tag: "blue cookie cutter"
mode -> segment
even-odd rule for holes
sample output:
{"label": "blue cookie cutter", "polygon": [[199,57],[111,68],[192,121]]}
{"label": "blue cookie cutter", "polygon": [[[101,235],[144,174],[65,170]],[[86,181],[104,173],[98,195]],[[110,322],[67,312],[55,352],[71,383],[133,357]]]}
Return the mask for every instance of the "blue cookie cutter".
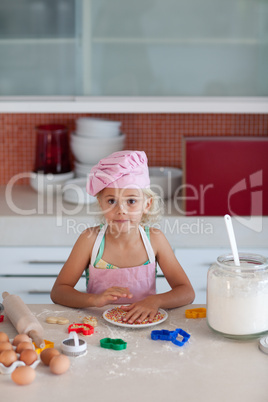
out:
{"label": "blue cookie cutter", "polygon": [[[155,330],[151,332],[151,339],[154,340],[163,340],[170,341],[174,344],[178,346],[182,346],[189,340],[190,336],[187,332],[179,328],[174,331],[164,330]],[[180,335],[184,338],[182,340],[178,340],[176,336]]]}

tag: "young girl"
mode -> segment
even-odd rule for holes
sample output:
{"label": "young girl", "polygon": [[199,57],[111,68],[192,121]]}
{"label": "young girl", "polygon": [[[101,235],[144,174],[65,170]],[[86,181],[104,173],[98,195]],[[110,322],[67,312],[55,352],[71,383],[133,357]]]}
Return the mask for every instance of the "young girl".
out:
{"label": "young girl", "polygon": [[[150,181],[146,153],[139,151],[123,151],[114,153],[103,159],[91,170],[87,186],[88,193],[97,197],[101,209],[105,218],[105,224],[87,229],[80,235],[69,257],[58,276],[51,292],[52,302],[76,308],[101,307],[112,303],[129,305],[121,307],[127,312],[125,321],[131,324],[135,321],[141,322],[146,318],[152,321],[159,308],[173,308],[192,303],[195,295],[189,280],[176,258],[164,234],[158,229],[144,225],[155,214],[155,210],[159,209],[156,195],[149,189]],[[159,265],[171,288],[168,292],[156,295],[156,261]],[[87,293],[78,292],[74,287],[86,268],[88,273]]]}

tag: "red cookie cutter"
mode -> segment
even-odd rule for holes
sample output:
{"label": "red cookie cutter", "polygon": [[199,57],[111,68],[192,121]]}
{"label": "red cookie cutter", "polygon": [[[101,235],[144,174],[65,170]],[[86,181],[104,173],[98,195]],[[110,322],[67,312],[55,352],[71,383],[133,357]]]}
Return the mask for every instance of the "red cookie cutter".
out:
{"label": "red cookie cutter", "polygon": [[72,323],[68,328],[68,332],[74,331],[77,333],[81,333],[84,335],[90,335],[94,333],[94,327],[88,324],[76,323]]}
{"label": "red cookie cutter", "polygon": [[206,308],[195,308],[193,309],[185,310],[185,314],[186,318],[190,318],[194,319],[199,318],[205,318],[206,316]]}
{"label": "red cookie cutter", "polygon": [[0,315],[0,322],[3,322],[4,318],[4,315]]}

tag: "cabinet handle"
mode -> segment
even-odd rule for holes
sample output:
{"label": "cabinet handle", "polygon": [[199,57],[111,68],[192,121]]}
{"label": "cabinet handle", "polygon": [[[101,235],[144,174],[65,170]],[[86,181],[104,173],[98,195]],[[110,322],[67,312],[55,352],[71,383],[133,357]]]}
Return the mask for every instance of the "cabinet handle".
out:
{"label": "cabinet handle", "polygon": [[41,295],[46,294],[50,294],[50,291],[48,290],[41,290],[43,291],[37,290],[31,290],[26,293],[34,295],[32,294],[43,294]]}
{"label": "cabinet handle", "polygon": [[29,264],[59,264],[63,265],[66,261],[58,261],[54,260],[56,261],[48,260],[50,261],[42,260],[30,260],[26,262]]}

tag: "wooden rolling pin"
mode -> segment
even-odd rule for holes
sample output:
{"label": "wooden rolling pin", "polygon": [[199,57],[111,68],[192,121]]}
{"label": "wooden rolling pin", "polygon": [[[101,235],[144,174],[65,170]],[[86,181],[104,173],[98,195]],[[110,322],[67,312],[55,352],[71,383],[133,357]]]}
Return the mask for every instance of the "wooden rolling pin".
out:
{"label": "wooden rolling pin", "polygon": [[37,347],[44,348],[45,344],[43,337],[43,328],[39,322],[22,300],[19,296],[15,295],[11,295],[7,292],[3,292],[2,295],[5,312],[11,322],[18,332],[27,334],[35,343]]}

